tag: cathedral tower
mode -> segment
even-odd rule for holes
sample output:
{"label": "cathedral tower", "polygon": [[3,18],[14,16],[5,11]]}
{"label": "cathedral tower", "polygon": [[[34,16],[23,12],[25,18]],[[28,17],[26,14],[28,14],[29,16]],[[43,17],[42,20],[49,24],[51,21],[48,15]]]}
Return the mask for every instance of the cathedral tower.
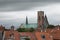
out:
{"label": "cathedral tower", "polygon": [[37,27],[38,31],[42,31],[41,32],[43,31],[44,19],[44,11],[38,11],[38,29]]}
{"label": "cathedral tower", "polygon": [[44,21],[44,30],[46,31],[47,28],[49,24],[48,21],[47,16],[45,14]]}

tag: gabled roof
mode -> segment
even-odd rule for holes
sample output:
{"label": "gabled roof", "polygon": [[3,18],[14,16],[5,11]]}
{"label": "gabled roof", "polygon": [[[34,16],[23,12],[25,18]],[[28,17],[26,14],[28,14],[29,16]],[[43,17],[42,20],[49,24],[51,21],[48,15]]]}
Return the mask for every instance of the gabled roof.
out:
{"label": "gabled roof", "polygon": [[35,40],[36,39],[34,34],[31,32],[20,32],[20,36],[26,36],[30,38],[30,40]]}
{"label": "gabled roof", "polygon": [[4,31],[5,36],[5,40],[6,39],[10,38],[10,36],[13,32],[14,36],[15,39],[13,40],[20,40],[19,35],[20,34],[16,31]]}
{"label": "gabled roof", "polygon": [[51,32],[51,35],[53,35],[53,39],[60,39],[60,30],[53,30],[55,31]]}
{"label": "gabled roof", "polygon": [[[46,32],[35,32],[36,38],[38,40],[52,40],[52,38],[50,34]],[[42,38],[42,35],[46,36],[44,37],[46,38]]]}

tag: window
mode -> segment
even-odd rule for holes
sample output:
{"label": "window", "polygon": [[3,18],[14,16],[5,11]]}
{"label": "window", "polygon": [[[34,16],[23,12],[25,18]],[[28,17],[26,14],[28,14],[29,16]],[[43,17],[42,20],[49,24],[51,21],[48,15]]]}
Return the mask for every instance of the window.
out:
{"label": "window", "polygon": [[30,40],[30,38],[26,36],[22,36],[21,35],[20,40]]}
{"label": "window", "polygon": [[42,33],[41,38],[44,40],[45,40],[45,35],[43,34]]}

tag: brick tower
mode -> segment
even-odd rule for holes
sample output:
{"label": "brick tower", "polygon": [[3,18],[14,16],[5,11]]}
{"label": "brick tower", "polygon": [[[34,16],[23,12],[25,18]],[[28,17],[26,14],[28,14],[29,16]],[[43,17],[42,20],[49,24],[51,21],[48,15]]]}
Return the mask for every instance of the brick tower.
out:
{"label": "brick tower", "polygon": [[37,30],[42,32],[43,31],[44,19],[44,11],[38,11],[38,26]]}

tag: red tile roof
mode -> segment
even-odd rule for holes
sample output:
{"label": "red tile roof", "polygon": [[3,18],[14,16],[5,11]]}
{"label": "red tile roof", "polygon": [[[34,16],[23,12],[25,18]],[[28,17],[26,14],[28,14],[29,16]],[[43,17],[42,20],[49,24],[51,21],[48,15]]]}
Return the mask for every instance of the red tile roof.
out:
{"label": "red tile roof", "polygon": [[42,40],[42,39],[41,35],[45,35],[46,38],[44,39],[48,40],[52,40],[51,35],[49,33],[43,32],[23,32],[11,31],[4,31],[5,35],[5,36],[6,39],[10,38],[10,34],[12,34],[13,32],[15,39],[16,40],[20,40],[20,36],[29,36],[30,38],[30,40]]}
{"label": "red tile roof", "polygon": [[51,32],[51,36],[52,35],[54,39],[60,39],[60,30],[53,30],[55,31]]}
{"label": "red tile roof", "polygon": [[45,35],[45,40],[51,40],[55,39],[53,40],[58,39],[60,40],[60,30],[52,29],[47,29],[46,32],[36,32],[38,31],[32,32],[19,32],[10,30],[8,31],[4,31],[5,33],[5,38],[10,38],[10,34],[12,34],[13,32],[15,39],[16,40],[20,40],[20,36],[29,36],[30,38],[30,40],[43,40],[43,37],[42,39],[41,35]]}
{"label": "red tile roof", "polygon": [[18,32],[16,31],[11,32],[13,31],[4,31],[5,35],[5,39],[11,38],[10,37],[10,36],[13,32],[15,39],[16,40],[20,40],[20,38],[18,37],[20,37]]}
{"label": "red tile roof", "polygon": [[43,40],[43,37],[42,39],[41,35],[45,35],[45,40],[54,40],[52,39],[50,34],[45,32],[35,32],[36,38],[38,40]]}
{"label": "red tile roof", "polygon": [[20,36],[26,36],[30,37],[30,40],[34,40],[35,38],[34,34],[31,32],[20,32]]}

